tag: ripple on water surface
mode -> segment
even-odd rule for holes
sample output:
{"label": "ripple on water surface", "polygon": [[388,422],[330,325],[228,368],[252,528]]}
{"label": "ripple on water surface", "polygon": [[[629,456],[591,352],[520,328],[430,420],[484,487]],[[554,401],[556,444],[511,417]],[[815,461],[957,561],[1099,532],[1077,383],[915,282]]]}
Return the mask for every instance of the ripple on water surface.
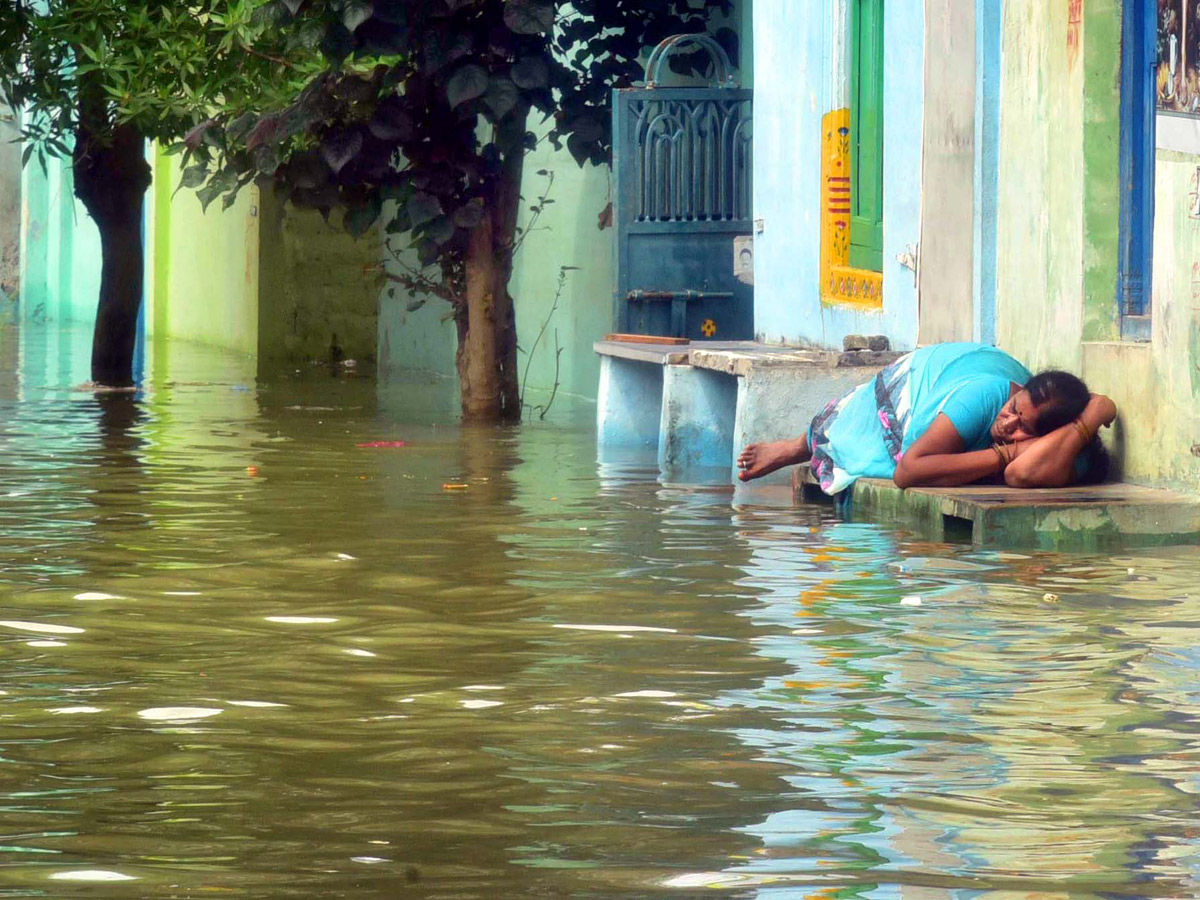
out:
{"label": "ripple on water surface", "polygon": [[596,460],[588,407],[556,406],[549,424],[503,430],[458,428],[437,385],[305,377],[259,384],[240,362],[181,347],[138,397],[100,397],[70,390],[86,374],[63,370],[57,342],[5,332],[0,351],[21,351],[21,377],[0,375],[0,539],[5,610],[0,621],[0,894],[15,896],[530,897],[1185,897],[1200,894],[1200,846],[1195,825],[1200,722],[1200,559],[1191,548],[1107,557],[974,551],[833,518],[828,509],[772,507],[769,493],[732,495],[725,484],[660,480],[654,460],[634,455]]}

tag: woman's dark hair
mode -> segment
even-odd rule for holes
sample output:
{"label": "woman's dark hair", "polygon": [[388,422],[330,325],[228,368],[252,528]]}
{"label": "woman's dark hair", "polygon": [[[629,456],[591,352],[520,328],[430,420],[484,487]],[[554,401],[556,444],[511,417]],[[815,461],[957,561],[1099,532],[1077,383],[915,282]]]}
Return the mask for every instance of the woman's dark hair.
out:
{"label": "woman's dark hair", "polygon": [[1039,410],[1036,426],[1039,434],[1047,434],[1069,423],[1083,412],[1090,399],[1090,393],[1085,383],[1075,375],[1059,370],[1048,370],[1033,376],[1024,386],[1034,404]]}
{"label": "woman's dark hair", "polygon": [[1111,459],[1099,436],[1095,435],[1080,455],[1084,465],[1083,471],[1077,475],[1077,483],[1083,485],[1091,485],[1103,483],[1109,477]]}

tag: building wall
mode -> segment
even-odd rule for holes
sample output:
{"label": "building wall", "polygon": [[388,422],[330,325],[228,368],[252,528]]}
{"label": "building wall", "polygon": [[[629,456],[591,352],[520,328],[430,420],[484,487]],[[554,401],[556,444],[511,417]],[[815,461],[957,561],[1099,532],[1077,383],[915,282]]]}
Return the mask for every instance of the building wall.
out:
{"label": "building wall", "polygon": [[220,200],[204,211],[194,191],[185,188],[176,192],[180,176],[179,158],[158,152],[154,156],[153,219],[146,231],[154,236],[146,266],[153,271],[152,312],[147,328],[154,337],[197,342],[252,355],[258,350],[258,300],[259,280],[258,249],[259,226],[258,191],[252,186],[243,190],[229,210],[221,210]]}
{"label": "building wall", "polygon": [[263,190],[260,195],[257,330],[260,371],[329,359],[335,343],[342,358],[358,361],[367,372],[375,362],[377,349],[378,305],[383,278],[379,260],[381,229],[378,225],[360,238],[351,237],[341,226],[341,212],[333,213],[327,222],[317,211],[285,207],[271,190]]}
{"label": "building wall", "polygon": [[999,344],[1035,370],[1055,366],[1079,372],[1093,389],[1111,395],[1120,409],[1118,424],[1104,434],[1125,480],[1194,490],[1200,486],[1200,234],[1200,218],[1193,217],[1200,152],[1157,151],[1152,340],[1142,343],[1119,341],[1116,296],[1119,191],[1117,142],[1119,137],[1120,2],[1112,0],[1065,4],[1046,0],[1008,0],[1003,9],[1002,101],[999,156],[997,319]]}
{"label": "building wall", "polygon": [[877,311],[822,303],[819,272],[821,119],[825,114],[845,105],[845,88],[839,73],[845,54],[838,10],[842,4],[825,0],[759,0],[754,9],[755,117],[754,206],[763,230],[755,237],[756,330],[760,340],[837,347],[846,333],[886,333],[897,348],[913,348],[918,337],[917,286],[914,272],[900,261],[915,254],[920,244],[924,39],[925,16],[922,0],[903,0],[885,5],[884,100],[883,308]]}
{"label": "building wall", "polygon": [[14,142],[20,134],[10,111],[6,106],[0,105],[0,324],[16,320],[20,281],[21,166],[21,146]]}
{"label": "building wall", "polygon": [[89,328],[94,324],[99,293],[101,258],[99,232],[85,209],[74,197],[70,161],[50,158],[44,170],[34,159],[21,172],[21,266],[19,294],[22,318],[77,324]]}
{"label": "building wall", "polygon": [[[510,287],[516,306],[520,375],[524,382],[528,366],[529,400],[534,403],[557,382],[562,392],[594,398],[599,380],[599,363],[591,345],[613,330],[613,274],[612,229],[600,230],[598,223],[610,196],[608,167],[579,167],[567,151],[557,151],[545,140],[526,159],[520,227],[528,230],[533,216],[529,209],[545,191],[553,202],[532,226],[516,255]],[[386,376],[388,370],[415,369],[454,377],[457,342],[455,323],[446,317],[450,307],[439,298],[431,298],[418,309],[410,309],[414,299],[397,285],[388,285],[395,290],[392,296],[385,287],[380,304],[380,362]],[[573,267],[567,272],[559,294],[559,277],[564,267]],[[544,176],[539,171],[553,173],[553,184]],[[395,272],[398,266],[387,261],[387,270]]]}

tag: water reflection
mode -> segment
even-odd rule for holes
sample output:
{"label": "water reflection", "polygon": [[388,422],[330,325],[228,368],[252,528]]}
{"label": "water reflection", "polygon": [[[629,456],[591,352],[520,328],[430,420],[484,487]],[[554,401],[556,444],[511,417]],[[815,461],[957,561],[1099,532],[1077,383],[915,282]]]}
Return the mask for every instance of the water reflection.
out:
{"label": "water reflection", "polygon": [[535,896],[634,897],[1185,897],[1197,894],[1197,646],[1196,551],[1184,548],[1115,558],[986,552],[921,542],[899,531],[838,521],[827,508],[792,509],[772,491],[731,493],[721,473],[681,472],[664,479],[647,454],[611,452],[597,463],[587,404],[556,406],[557,423],[508,429],[458,428],[445,382],[418,378],[385,386],[308,371],[260,384],[248,361],[181,345],[156,353],[144,392],[134,396],[81,393],[70,334],[1,333],[0,536],[4,606],[0,621],[0,893],[29,896],[459,897]]}

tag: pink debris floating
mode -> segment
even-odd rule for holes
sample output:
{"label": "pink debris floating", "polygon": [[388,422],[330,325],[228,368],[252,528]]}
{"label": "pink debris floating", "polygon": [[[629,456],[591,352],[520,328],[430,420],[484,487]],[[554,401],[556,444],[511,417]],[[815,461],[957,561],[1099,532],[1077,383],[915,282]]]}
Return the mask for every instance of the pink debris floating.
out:
{"label": "pink debris floating", "polygon": [[388,448],[402,448],[407,446],[406,441],[373,441],[371,442],[358,443],[356,447],[361,448],[381,449]]}

